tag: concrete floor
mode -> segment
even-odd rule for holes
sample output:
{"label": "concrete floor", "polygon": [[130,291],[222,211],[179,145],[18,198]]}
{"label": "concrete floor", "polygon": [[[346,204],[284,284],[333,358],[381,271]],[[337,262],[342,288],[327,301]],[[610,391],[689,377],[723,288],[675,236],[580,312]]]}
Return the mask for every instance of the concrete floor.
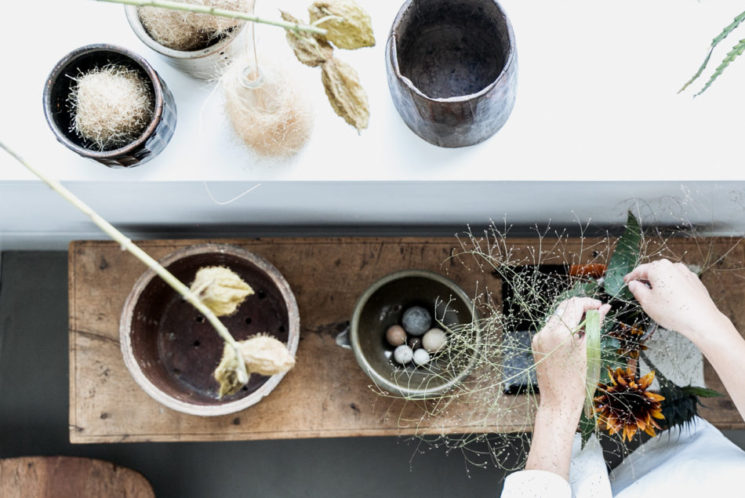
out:
{"label": "concrete floor", "polygon": [[[456,452],[447,455],[441,448],[418,452],[417,442],[395,438],[363,438],[214,443],[176,443],[71,445],[68,440],[68,357],[67,256],[66,252],[3,252],[0,279],[0,458],[35,455],[71,455],[104,459],[139,471],[150,481],[158,497],[408,497],[498,496],[504,474],[494,469],[466,468],[465,456]],[[726,434],[741,446],[745,446],[745,431],[731,431]]]}

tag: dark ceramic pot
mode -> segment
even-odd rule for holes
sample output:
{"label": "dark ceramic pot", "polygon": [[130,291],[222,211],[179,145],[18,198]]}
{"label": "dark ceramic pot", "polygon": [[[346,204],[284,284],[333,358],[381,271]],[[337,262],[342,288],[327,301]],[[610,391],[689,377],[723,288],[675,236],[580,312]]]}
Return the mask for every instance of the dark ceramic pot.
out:
{"label": "dark ceramic pot", "polygon": [[[120,343],[125,364],[138,385],[155,400],[172,409],[193,415],[214,416],[237,412],[257,403],[277,386],[285,374],[267,376],[251,374],[248,384],[235,395],[218,398],[218,384],[212,376],[221,358],[224,345],[223,340],[201,314],[155,274],[154,270],[148,270],[139,278],[125,302],[120,322]],[[255,293],[247,298],[233,315],[220,318],[237,341],[244,340],[258,333],[270,334],[285,344],[294,356],[299,343],[300,325],[297,303],[288,283],[276,268],[264,259],[239,247],[213,244],[204,244],[179,250],[159,262],[184,283],[190,284],[201,266],[226,266],[236,273],[254,289]]]}
{"label": "dark ceramic pot", "polygon": [[509,118],[514,105],[517,82],[517,56],[514,33],[510,22],[497,2],[493,0],[406,0],[395,19],[386,46],[386,64],[389,88],[396,108],[407,125],[418,135],[430,143],[444,147],[462,147],[482,142],[497,132]]}
{"label": "dark ceramic pot", "polygon": [[[171,139],[175,130],[177,116],[176,105],[172,94],[163,80],[144,58],[124,48],[106,44],[93,44],[76,49],[61,59],[50,73],[46,83],[43,95],[44,112],[47,121],[58,141],[81,156],[93,159],[109,167],[134,167],[145,163],[161,152]],[[154,110],[152,120],[137,139],[124,146],[109,150],[98,150],[71,130],[72,115],[69,108],[68,97],[76,82],[72,79],[87,71],[96,67],[102,67],[108,64],[117,64],[139,71],[145,80],[149,82],[154,99]]]}
{"label": "dark ceramic pot", "polygon": [[[447,350],[433,357],[427,368],[402,367],[394,363],[391,357],[392,349],[384,340],[385,332],[391,325],[400,323],[403,312],[411,306],[421,306],[431,311],[446,329],[451,329],[450,333],[466,333],[458,326],[477,322],[479,317],[468,295],[454,282],[436,273],[420,270],[405,270],[388,275],[371,285],[357,301],[349,329],[337,337],[337,344],[351,348],[361,369],[381,388],[393,394],[407,398],[418,399],[432,398],[447,392],[468,375],[478,359],[474,353],[468,361],[453,361],[448,355]],[[466,332],[471,336],[466,339],[477,351],[480,346],[480,332],[476,326]]]}

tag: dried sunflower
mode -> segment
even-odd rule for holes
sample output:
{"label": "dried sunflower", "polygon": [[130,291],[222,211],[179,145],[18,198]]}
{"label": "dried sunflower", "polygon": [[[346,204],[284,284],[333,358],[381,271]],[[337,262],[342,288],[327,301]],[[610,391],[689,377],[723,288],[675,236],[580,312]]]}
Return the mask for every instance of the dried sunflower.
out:
{"label": "dried sunflower", "polygon": [[647,348],[644,343],[648,337],[645,336],[645,332],[642,328],[635,326],[630,326],[622,323],[617,327],[610,331],[609,335],[619,341],[619,347],[616,354],[638,360],[640,351],[646,350]]}
{"label": "dried sunflower", "polygon": [[630,441],[639,429],[651,436],[656,436],[655,429],[662,429],[654,419],[664,419],[661,408],[661,403],[665,398],[661,395],[647,391],[654,378],[654,371],[638,379],[631,368],[624,369],[619,368],[614,371],[608,369],[611,385],[599,384],[598,389],[599,395],[594,398],[595,412],[597,416],[597,424],[604,425],[610,435],[621,433],[622,439]]}

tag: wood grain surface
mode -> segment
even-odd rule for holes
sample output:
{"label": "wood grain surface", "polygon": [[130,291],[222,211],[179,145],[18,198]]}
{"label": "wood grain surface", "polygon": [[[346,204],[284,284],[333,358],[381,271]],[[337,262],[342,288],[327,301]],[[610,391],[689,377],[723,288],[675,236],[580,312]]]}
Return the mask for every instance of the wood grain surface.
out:
{"label": "wood grain surface", "polygon": [[154,493],[148,481],[140,474],[132,470],[103,461],[85,458],[53,456],[54,457],[27,457],[0,459],[0,495],[4,498],[99,498],[103,497],[116,498],[154,498]]}
{"label": "wood grain surface", "polygon": [[[171,411],[151,399],[133,381],[122,360],[117,330],[123,304],[137,278],[146,270],[141,263],[114,243],[99,241],[72,242],[69,249],[70,359],[70,440],[74,443],[239,440],[357,436],[448,434],[522,431],[531,428],[534,402],[522,396],[494,397],[504,408],[498,418],[479,413],[480,404],[456,401],[433,417],[430,402],[413,402],[381,396],[358,366],[351,351],[337,346],[335,336],[347,326],[358,296],[377,279],[394,271],[413,268],[435,271],[452,279],[470,294],[489,289],[498,305],[501,298],[501,280],[486,269],[479,269],[470,255],[460,255],[462,249],[457,238],[277,238],[263,239],[209,240],[241,246],[266,258],[285,276],[297,297],[301,320],[301,336],[296,366],[266,399],[242,412],[222,417],[202,418]],[[745,326],[745,250],[737,239],[720,238],[703,240],[671,239],[659,251],[697,265],[716,262],[704,280],[718,303],[742,331]],[[549,255],[544,263],[562,263],[568,254],[578,263],[604,257],[610,244],[601,240],[564,239],[553,241],[542,240],[539,249]],[[726,397],[706,400],[703,415],[720,428],[745,428],[730,399]],[[174,250],[208,241],[170,240],[140,242],[141,247],[158,260]],[[515,258],[530,258],[537,251],[537,239],[508,239],[504,248]],[[705,374],[708,385],[723,392],[720,381],[707,363]],[[547,243],[555,245],[546,252]]]}

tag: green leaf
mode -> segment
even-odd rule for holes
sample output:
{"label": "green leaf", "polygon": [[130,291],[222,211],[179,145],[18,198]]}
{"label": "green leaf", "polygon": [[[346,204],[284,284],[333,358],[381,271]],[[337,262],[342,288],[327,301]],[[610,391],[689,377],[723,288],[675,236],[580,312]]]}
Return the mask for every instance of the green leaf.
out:
{"label": "green leaf", "polygon": [[694,81],[698,79],[707,65],[716,46],[722,41],[744,21],[745,21],[745,11],[736,17],[733,22],[726,26],[719,35],[712,40],[709,50],[707,55],[695,74],[685,84],[679,91],[678,93],[685,91]]}
{"label": "green leaf", "polygon": [[705,398],[720,397],[724,395],[712,389],[694,386],[689,385],[681,388],[685,393]]}
{"label": "green leaf", "polygon": [[[618,339],[604,335],[601,339],[601,353],[602,365],[611,369],[614,370],[618,368],[625,367],[627,363],[627,359],[617,353],[620,346],[620,342]],[[604,374],[602,382],[607,384],[610,380],[607,374],[607,369],[603,369]]]}
{"label": "green leaf", "polygon": [[586,394],[584,410],[586,416],[591,418],[593,411],[593,399],[600,378],[602,358],[601,351],[601,318],[598,310],[588,310],[585,315],[585,331],[586,345],[587,365]]}
{"label": "green leaf", "polygon": [[613,254],[610,259],[605,275],[604,284],[604,291],[613,299],[619,299],[627,301],[633,300],[633,297],[622,278],[634,269],[638,263],[640,255],[642,233],[641,228],[635,216],[629,210],[625,230],[623,234],[619,239]]}
{"label": "green leaf", "polygon": [[745,50],[745,39],[742,39],[730,50],[722,61],[712,74],[707,82],[704,86],[695,96],[702,95],[712,84],[736,58],[740,56]]}

